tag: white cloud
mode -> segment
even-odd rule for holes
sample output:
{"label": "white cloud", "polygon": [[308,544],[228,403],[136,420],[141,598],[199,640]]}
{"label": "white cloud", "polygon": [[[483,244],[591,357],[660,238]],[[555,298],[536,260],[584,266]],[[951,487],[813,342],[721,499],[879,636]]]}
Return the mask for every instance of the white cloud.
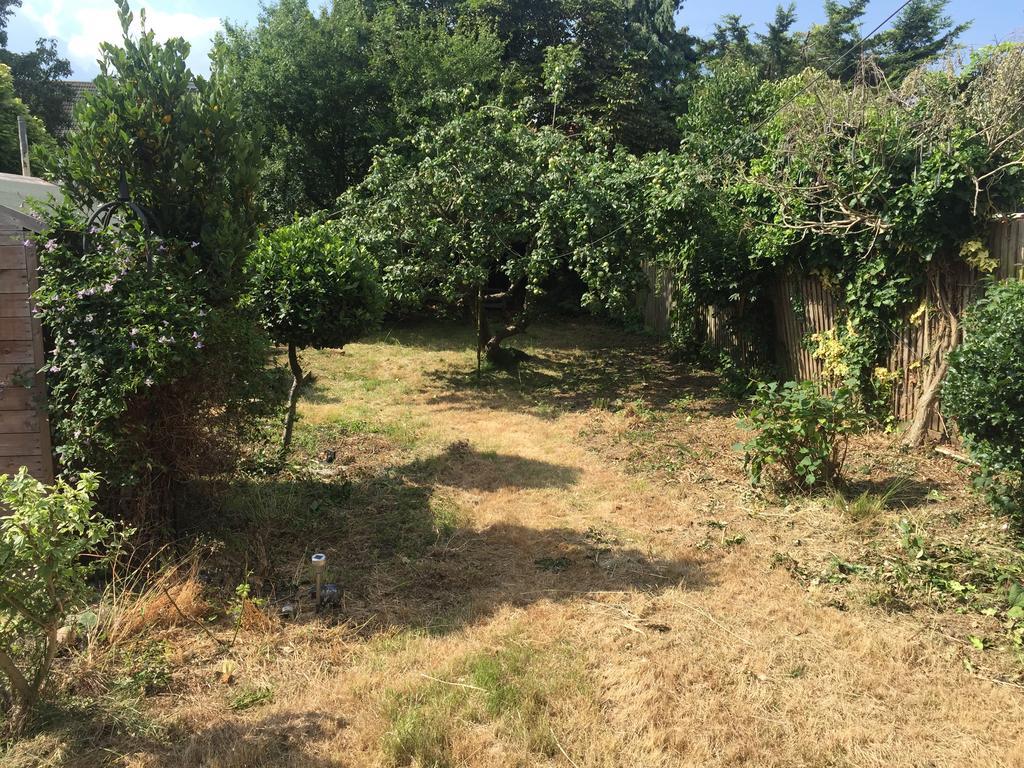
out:
{"label": "white cloud", "polygon": [[[96,60],[100,57],[99,45],[103,42],[118,42],[121,38],[121,30],[114,3],[109,0],[25,0],[22,11],[44,30],[45,36],[57,38],[65,49],[78,77],[90,77],[97,72]],[[207,56],[211,46],[211,38],[221,24],[218,16],[204,16],[180,10],[161,10],[144,4],[147,28],[154,31],[158,40],[162,41],[172,37],[183,37],[192,45],[188,63],[194,71],[205,73],[208,69]],[[139,4],[133,3],[135,18],[132,30],[137,35],[140,29]]]}

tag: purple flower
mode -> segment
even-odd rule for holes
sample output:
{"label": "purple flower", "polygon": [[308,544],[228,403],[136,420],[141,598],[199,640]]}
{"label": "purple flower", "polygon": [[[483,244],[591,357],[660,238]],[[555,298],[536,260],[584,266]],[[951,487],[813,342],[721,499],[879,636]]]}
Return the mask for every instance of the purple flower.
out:
{"label": "purple flower", "polygon": [[94,315],[90,313],[85,316],[85,322],[90,323],[94,322]]}
{"label": "purple flower", "polygon": [[49,372],[53,373],[57,373],[61,370],[59,366],[55,365],[51,365],[49,369]]}
{"label": "purple flower", "polygon": [[24,240],[22,244],[24,247],[28,247],[32,245],[32,241],[27,239],[25,240]]}
{"label": "purple flower", "polygon": [[88,233],[92,235],[96,234],[101,230],[95,226],[91,226],[88,231]]}
{"label": "purple flower", "polygon": [[203,349],[204,345],[202,341],[197,341],[195,345],[196,350],[197,349]]}
{"label": "purple flower", "polygon": [[148,387],[149,387],[153,386],[154,382],[151,378],[147,377],[144,381],[144,384]]}
{"label": "purple flower", "polygon": [[137,350],[138,348],[137,344],[135,342],[131,342],[130,346],[130,350]]}
{"label": "purple flower", "polygon": [[192,339],[196,339],[197,341],[200,337],[200,335],[197,330],[192,333]]}
{"label": "purple flower", "polygon": [[158,342],[165,345],[169,345],[174,343],[173,337],[163,336],[159,336]]}
{"label": "purple flower", "polygon": [[130,336],[134,336],[138,335],[139,331],[138,327],[134,327],[130,329]]}
{"label": "purple flower", "polygon": [[54,239],[50,239],[45,243],[44,249],[49,252],[56,250],[57,246],[57,241]]}
{"label": "purple flower", "polygon": [[193,249],[197,248],[200,244],[198,241],[192,241],[190,247]]}
{"label": "purple flower", "polygon": [[112,292],[114,287],[112,283],[106,283],[103,287],[103,291],[104,293],[108,293]]}

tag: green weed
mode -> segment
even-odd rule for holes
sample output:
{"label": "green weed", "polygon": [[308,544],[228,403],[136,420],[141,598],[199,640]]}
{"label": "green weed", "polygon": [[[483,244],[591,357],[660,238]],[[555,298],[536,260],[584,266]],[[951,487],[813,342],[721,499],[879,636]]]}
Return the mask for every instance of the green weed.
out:
{"label": "green weed", "polygon": [[269,703],[273,702],[273,689],[269,686],[258,686],[258,687],[247,689],[241,692],[232,699],[229,705],[234,711],[242,711],[260,706]]}

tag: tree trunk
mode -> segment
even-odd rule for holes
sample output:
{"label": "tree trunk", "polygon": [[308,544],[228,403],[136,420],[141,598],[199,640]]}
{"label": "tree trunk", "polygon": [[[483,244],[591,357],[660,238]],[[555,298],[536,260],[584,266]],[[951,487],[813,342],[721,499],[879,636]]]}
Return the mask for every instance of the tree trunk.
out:
{"label": "tree trunk", "polygon": [[16,665],[12,658],[4,651],[0,649],[0,671],[7,677],[11,687],[19,700],[19,704],[24,701],[28,700],[31,696],[31,688],[29,683]]}
{"label": "tree trunk", "polygon": [[[922,445],[927,435],[927,427],[931,412],[937,400],[950,363],[950,355],[959,343],[959,323],[955,315],[948,319],[948,331],[941,349],[941,360],[934,369],[932,374],[925,386],[915,412],[914,417],[905,434],[904,444],[910,447],[918,447]],[[939,354],[940,349],[933,349],[932,354]]]}
{"label": "tree trunk", "polygon": [[[520,278],[505,291],[482,295],[480,317],[478,324],[478,344],[488,361],[494,363],[500,362],[500,344],[506,339],[523,331],[529,322],[527,282],[525,278]],[[501,302],[503,306],[501,311],[502,321],[493,332],[486,316],[486,301]]]}
{"label": "tree trunk", "polygon": [[927,426],[933,408],[937,400],[950,363],[950,356],[960,342],[959,309],[948,294],[944,271],[940,268],[936,268],[932,281],[937,307],[942,316],[943,322],[931,351],[932,372],[924,386],[912,420],[904,435],[903,444],[909,447],[919,447],[927,437]]}
{"label": "tree trunk", "polygon": [[483,346],[485,356],[488,361],[495,362],[499,356],[500,344],[506,339],[523,331],[526,326],[526,321],[523,319],[500,327],[495,331],[489,335]]}
{"label": "tree trunk", "polygon": [[287,415],[283,436],[282,452],[286,454],[289,449],[292,437],[299,393],[303,380],[303,373],[298,360],[296,347],[294,343],[288,343],[288,359],[293,378],[293,382],[290,390]]}

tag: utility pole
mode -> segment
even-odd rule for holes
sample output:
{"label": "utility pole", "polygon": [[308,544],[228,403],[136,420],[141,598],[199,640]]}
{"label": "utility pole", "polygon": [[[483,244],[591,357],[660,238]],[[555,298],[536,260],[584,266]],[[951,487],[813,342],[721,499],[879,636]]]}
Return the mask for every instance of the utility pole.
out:
{"label": "utility pole", "polygon": [[31,176],[27,127],[26,121],[24,116],[18,116],[17,121],[20,146],[22,174],[24,176]]}

